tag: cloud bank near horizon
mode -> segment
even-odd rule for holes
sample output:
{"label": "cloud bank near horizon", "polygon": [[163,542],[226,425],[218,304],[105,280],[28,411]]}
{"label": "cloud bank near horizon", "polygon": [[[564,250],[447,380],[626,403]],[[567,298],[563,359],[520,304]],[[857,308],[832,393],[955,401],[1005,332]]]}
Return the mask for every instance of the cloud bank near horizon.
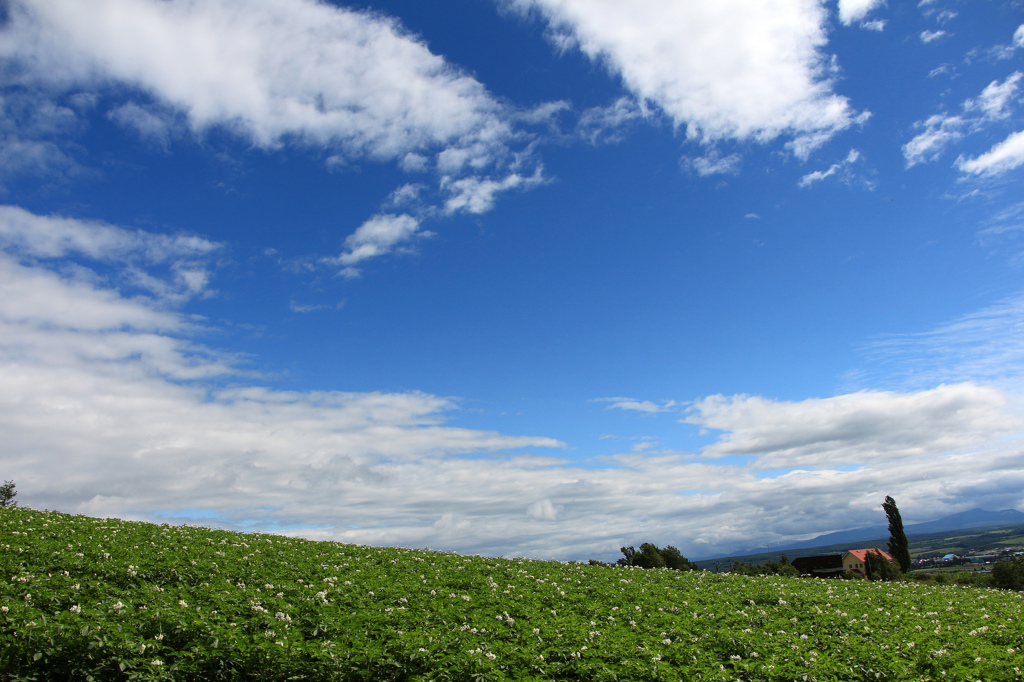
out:
{"label": "cloud bank near horizon", "polygon": [[[1024,455],[1005,437],[1023,429],[1014,397],[997,388],[965,382],[916,391],[864,391],[832,398],[785,402],[756,396],[711,396],[689,403],[684,422],[721,433],[702,453],[686,453],[650,448],[582,464],[564,455],[566,444],[546,436],[516,436],[449,425],[461,408],[456,400],[422,393],[296,392],[268,388],[236,358],[200,341],[205,328],[182,310],[187,301],[210,291],[217,272],[209,256],[222,247],[197,235],[160,235],[94,222],[38,215],[10,206],[0,208],[0,423],[5,436],[5,477],[15,478],[29,504],[71,512],[152,520],[186,520],[239,529],[256,527],[321,539],[567,559],[606,556],[621,544],[649,540],[674,543],[693,557],[742,548],[754,536],[773,543],[876,519],[880,498],[898,488],[903,508],[925,515],[979,504],[997,508],[1020,506],[1024,480],[1008,471],[1024,471]],[[608,408],[657,414],[682,409],[681,403],[608,398]],[[180,271],[205,273],[181,282]]]}

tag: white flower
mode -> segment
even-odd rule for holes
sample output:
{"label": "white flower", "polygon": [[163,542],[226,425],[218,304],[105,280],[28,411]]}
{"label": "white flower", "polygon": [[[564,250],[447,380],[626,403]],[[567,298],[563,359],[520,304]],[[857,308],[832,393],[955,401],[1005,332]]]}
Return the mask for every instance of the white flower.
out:
{"label": "white flower", "polygon": [[179,600],[178,603],[179,606],[183,607],[183,608],[188,606],[186,602],[183,600]]}
{"label": "white flower", "polygon": [[153,639],[157,641],[162,641],[164,637],[164,635],[162,633],[158,633],[160,634],[155,635]]}
{"label": "white flower", "polygon": [[150,664],[156,666],[160,666],[164,665],[163,661],[159,659],[154,659]]}
{"label": "white flower", "polygon": [[668,638],[665,639],[661,642],[666,645],[670,645],[672,644],[672,640]]}
{"label": "white flower", "polygon": [[[72,613],[77,614],[81,613],[81,607],[78,605],[74,605],[68,610]],[[6,612],[6,607],[4,607],[4,611]]]}
{"label": "white flower", "polygon": [[114,604],[112,608],[116,610],[120,610],[125,608],[125,606],[122,602],[118,601],[118,602]]}

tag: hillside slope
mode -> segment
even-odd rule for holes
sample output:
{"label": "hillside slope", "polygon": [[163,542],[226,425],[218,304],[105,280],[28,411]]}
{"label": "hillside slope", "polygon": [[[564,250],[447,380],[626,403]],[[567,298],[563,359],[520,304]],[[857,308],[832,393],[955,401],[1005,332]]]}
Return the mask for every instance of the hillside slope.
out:
{"label": "hillside slope", "polygon": [[161,526],[17,509],[0,510],[0,680],[458,680],[789,680],[935,679],[941,670],[955,670],[958,679],[1012,680],[1024,666],[1024,600],[1016,593],[927,585],[763,578],[464,556],[398,548],[376,548],[186,527]]}

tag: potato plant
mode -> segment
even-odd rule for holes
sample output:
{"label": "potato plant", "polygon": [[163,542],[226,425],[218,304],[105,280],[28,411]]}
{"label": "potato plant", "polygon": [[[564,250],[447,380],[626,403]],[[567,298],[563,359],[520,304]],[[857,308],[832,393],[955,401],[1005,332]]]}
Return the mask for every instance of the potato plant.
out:
{"label": "potato plant", "polygon": [[421,550],[357,546],[183,526],[157,525],[20,509],[0,509],[0,680],[467,680],[1020,680],[1024,666],[1024,598],[1020,593],[959,586],[753,577],[466,556]]}

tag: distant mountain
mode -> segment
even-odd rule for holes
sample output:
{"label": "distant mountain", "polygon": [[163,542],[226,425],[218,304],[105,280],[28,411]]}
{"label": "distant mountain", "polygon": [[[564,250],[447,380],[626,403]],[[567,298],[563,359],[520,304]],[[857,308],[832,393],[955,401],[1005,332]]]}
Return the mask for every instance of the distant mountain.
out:
{"label": "distant mountain", "polygon": [[[927,522],[905,525],[905,530],[908,536],[921,535],[976,528],[1024,523],[1024,513],[1014,509],[1007,509],[999,511],[988,511],[976,508]],[[842,531],[828,533],[803,541],[790,543],[772,549],[773,553],[806,548],[841,544],[853,546],[860,542],[889,537],[888,525],[877,525]],[[748,550],[737,550],[728,554],[720,554],[706,559],[755,554],[764,551],[764,545]]]}
{"label": "distant mountain", "polygon": [[[904,525],[907,535],[918,535],[982,527],[1024,523],[1024,513],[1013,509],[1007,509],[999,511],[988,511],[976,508],[928,522]],[[845,543],[855,543],[862,540],[870,540],[889,536],[888,525],[878,525],[824,534],[802,542],[791,543],[784,549],[793,549]]]}

